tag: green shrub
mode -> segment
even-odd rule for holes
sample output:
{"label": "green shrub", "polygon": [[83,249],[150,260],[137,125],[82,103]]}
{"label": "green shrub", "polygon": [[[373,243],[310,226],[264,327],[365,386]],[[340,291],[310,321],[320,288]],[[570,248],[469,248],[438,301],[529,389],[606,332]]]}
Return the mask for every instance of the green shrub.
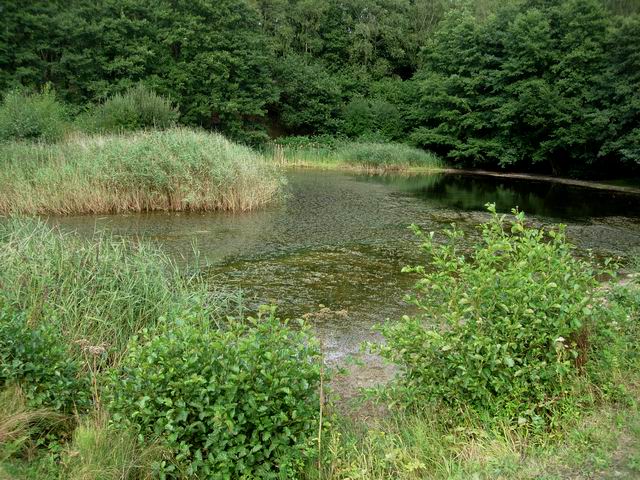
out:
{"label": "green shrub", "polygon": [[109,407],[114,423],[136,429],[148,442],[158,438],[174,453],[174,461],[164,466],[164,473],[172,478],[295,478],[311,451],[313,435],[317,434],[318,408],[318,388],[320,373],[318,350],[305,331],[291,328],[271,315],[244,322],[231,321],[226,329],[209,328],[204,322],[198,322],[188,317],[166,322],[157,331],[144,333],[140,339],[132,342],[120,369],[112,375],[111,399]]}
{"label": "green shrub", "polygon": [[345,106],[342,113],[343,125],[343,129],[347,135],[351,137],[368,138],[374,137],[384,140],[393,140],[402,137],[402,120],[398,107],[390,103],[383,100],[375,99],[354,98]]}
{"label": "green shrub", "polygon": [[445,232],[449,242],[441,245],[435,243],[433,233],[427,236],[414,226],[423,241],[422,249],[430,256],[430,265],[404,269],[420,275],[412,301],[425,313],[382,327],[388,345],[381,349],[385,356],[401,365],[403,372],[400,389],[406,395],[400,400],[407,404],[439,400],[459,409],[469,409],[488,416],[536,427],[550,425],[564,409],[569,413],[575,381],[588,363],[597,361],[598,351],[591,347],[600,343],[599,338],[610,334],[596,275],[601,274],[589,262],[572,257],[572,246],[566,242],[563,226],[547,232],[526,226],[524,214],[514,211],[515,219],[505,225],[504,217],[497,214],[494,205],[488,205],[494,218],[482,226],[483,242],[466,254],[458,243],[463,234],[454,228]]}
{"label": "green shrub", "polygon": [[37,326],[30,326],[25,314],[5,306],[0,309],[0,387],[16,384],[23,390],[28,406],[32,408],[49,408],[62,413],[71,414],[84,411],[90,406],[90,389],[87,375],[83,374],[81,363],[69,354],[66,344],[59,331],[52,324],[44,323]]}
{"label": "green shrub", "polygon": [[53,90],[46,88],[40,93],[29,93],[20,89],[12,90],[5,95],[0,106],[0,141],[21,140],[39,140],[50,142],[59,140],[63,135],[65,131],[66,112],[64,106],[57,100]]}
{"label": "green shrub", "polygon": [[122,94],[115,94],[93,110],[88,116],[82,116],[80,120],[85,125],[80,125],[81,129],[100,132],[108,132],[127,131],[148,128],[163,129],[175,126],[179,116],[178,110],[173,106],[169,100],[157,94],[142,84],[138,84]]}

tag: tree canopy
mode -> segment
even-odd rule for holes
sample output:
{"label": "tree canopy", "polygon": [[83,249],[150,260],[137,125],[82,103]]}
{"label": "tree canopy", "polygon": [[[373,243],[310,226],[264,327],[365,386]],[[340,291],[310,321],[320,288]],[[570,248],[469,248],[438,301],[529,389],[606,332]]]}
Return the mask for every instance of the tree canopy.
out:
{"label": "tree canopy", "polygon": [[20,86],[39,89],[49,84],[76,112],[141,82],[178,105],[182,123],[214,129],[249,143],[260,143],[269,135],[326,134],[408,142],[435,151],[457,165],[503,167],[580,175],[640,168],[640,5],[634,0],[65,0],[6,0],[0,8],[3,22],[0,32],[0,92]]}

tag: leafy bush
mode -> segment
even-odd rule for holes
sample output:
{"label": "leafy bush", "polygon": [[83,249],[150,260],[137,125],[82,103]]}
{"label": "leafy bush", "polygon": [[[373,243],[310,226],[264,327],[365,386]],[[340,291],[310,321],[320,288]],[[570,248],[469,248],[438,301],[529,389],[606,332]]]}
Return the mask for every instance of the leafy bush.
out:
{"label": "leafy bush", "polygon": [[81,117],[81,121],[85,123],[81,128],[91,131],[106,132],[125,131],[149,128],[164,129],[175,125],[179,116],[178,110],[173,106],[169,100],[157,94],[143,85],[139,83],[122,94],[117,93],[98,106],[87,116]]}
{"label": "leafy bush", "polygon": [[526,227],[524,214],[514,211],[515,219],[505,226],[504,216],[497,215],[494,205],[488,205],[493,219],[482,226],[483,242],[466,256],[458,243],[463,234],[454,228],[445,232],[448,242],[442,245],[435,243],[433,233],[427,236],[414,226],[423,241],[422,249],[430,256],[430,265],[404,269],[420,275],[412,301],[425,313],[382,328],[387,344],[382,350],[385,356],[403,367],[401,388],[405,396],[402,401],[408,404],[428,400],[440,400],[457,408],[470,408],[475,411],[535,427],[549,424],[562,409],[577,376],[597,355],[590,346],[593,339],[607,333],[601,290],[596,289],[598,272],[589,262],[572,257],[572,245],[567,243],[563,227],[548,231]]}
{"label": "leafy bush", "polygon": [[0,386],[16,384],[23,390],[29,407],[35,408],[46,407],[62,413],[70,414],[88,409],[90,402],[90,390],[87,376],[82,373],[82,364],[71,356],[61,335],[51,324],[42,324],[35,327],[30,326],[25,314],[4,306],[0,311]]}
{"label": "leafy bush", "polygon": [[57,100],[53,91],[46,87],[41,93],[29,93],[20,89],[12,90],[5,95],[0,106],[0,141],[21,140],[40,140],[51,142],[59,140],[63,135],[65,131],[66,112],[64,106]]}
{"label": "leafy bush", "polygon": [[345,107],[342,112],[343,128],[346,134],[352,137],[370,137],[375,136],[383,140],[392,140],[400,138],[402,135],[403,126],[400,112],[397,106],[383,100],[375,99],[371,100],[362,98],[353,98]]}
{"label": "leafy bush", "polygon": [[311,451],[312,436],[317,432],[319,367],[317,346],[307,335],[305,330],[294,330],[271,315],[266,318],[249,319],[245,322],[231,321],[226,329],[211,328],[204,322],[196,321],[187,314],[185,318],[165,322],[158,330],[146,332],[130,344],[129,351],[119,370],[112,374],[110,408],[115,424],[136,429],[145,440],[152,441],[158,437],[174,453],[174,461],[164,466],[164,473],[173,478],[182,476],[205,478],[294,478]]}

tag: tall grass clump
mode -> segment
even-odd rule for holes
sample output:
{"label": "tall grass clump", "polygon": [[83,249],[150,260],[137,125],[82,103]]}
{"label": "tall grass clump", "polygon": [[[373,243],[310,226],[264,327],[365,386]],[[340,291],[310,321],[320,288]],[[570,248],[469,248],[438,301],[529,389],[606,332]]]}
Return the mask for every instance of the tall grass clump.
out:
{"label": "tall grass clump", "polygon": [[424,167],[424,168],[441,166],[441,162],[434,154],[408,145],[396,143],[389,143],[355,142],[342,145],[334,154],[337,158],[353,165],[361,165],[372,168],[381,168],[385,169],[403,166]]}
{"label": "tall grass clump", "polygon": [[281,180],[274,168],[266,163],[262,156],[247,147],[232,143],[220,135],[186,129],[94,136],[77,136],[55,145],[11,143],[0,147],[0,213],[49,214],[94,213],[115,213],[131,211],[207,211],[214,210],[247,211],[263,206],[277,199],[281,190]]}
{"label": "tall grass clump", "polygon": [[280,139],[273,145],[273,155],[277,163],[307,166],[316,166],[337,167],[370,170],[398,170],[414,168],[435,169],[444,167],[442,161],[434,154],[405,144],[389,142],[352,141],[327,137],[290,137],[284,139]]}
{"label": "tall grass clump", "polygon": [[0,223],[0,304],[10,305],[26,319],[15,328],[26,323],[33,330],[44,324],[48,330],[53,325],[79,356],[84,345],[99,346],[116,356],[123,351],[129,338],[143,328],[153,326],[160,316],[197,305],[210,312],[216,310],[219,305],[203,284],[184,274],[159,248],[144,242],[135,244],[104,234],[98,234],[89,241],[72,234],[63,233],[39,220],[23,219],[11,219]]}
{"label": "tall grass clump", "polygon": [[[60,421],[60,415],[48,408],[35,408],[29,405],[27,397],[18,385],[12,384],[6,384],[0,390],[0,464],[13,456],[22,453],[31,443],[33,432],[54,425]],[[0,467],[0,474],[3,472]]]}
{"label": "tall grass clump", "polygon": [[100,132],[104,133],[128,131],[143,129],[166,129],[176,125],[179,117],[178,109],[172,105],[169,100],[146,87],[141,83],[122,93],[117,93],[78,118],[76,122],[81,130],[92,132]]}
{"label": "tall grass clump", "polygon": [[21,89],[15,89],[6,93],[0,105],[0,142],[16,140],[35,140],[47,142],[54,142],[62,138],[66,128],[66,113],[64,105],[59,102],[51,89],[45,88],[42,92],[34,93]]}
{"label": "tall grass clump", "polygon": [[135,434],[126,430],[113,428],[105,414],[97,414],[92,417],[87,417],[83,419],[73,433],[73,438],[66,450],[64,460],[64,478],[71,480],[149,480],[154,478],[154,464],[160,463],[165,452],[160,447],[153,445],[145,447],[140,444]]}

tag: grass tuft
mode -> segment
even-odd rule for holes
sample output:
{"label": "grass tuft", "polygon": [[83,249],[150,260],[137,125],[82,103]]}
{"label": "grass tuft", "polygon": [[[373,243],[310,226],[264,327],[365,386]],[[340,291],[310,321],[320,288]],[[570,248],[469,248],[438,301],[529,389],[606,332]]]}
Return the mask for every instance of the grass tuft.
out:
{"label": "grass tuft", "polygon": [[50,145],[15,142],[0,147],[0,214],[44,214],[109,213],[152,211],[209,211],[213,210],[250,211],[279,199],[282,182],[275,169],[264,161],[263,157],[247,147],[232,143],[220,135],[187,129],[172,129],[165,131],[151,131],[117,135],[73,136],[61,143]]}
{"label": "grass tuft", "polygon": [[87,240],[68,233],[63,233],[39,220],[27,219],[12,219],[0,223],[0,302],[13,305],[26,312],[31,324],[36,325],[40,322],[57,322],[64,336],[81,349],[87,346],[101,346],[111,352],[123,352],[129,337],[145,327],[152,327],[159,317],[198,305],[208,313],[216,313],[218,308],[227,308],[223,298],[208,291],[206,285],[195,277],[186,276],[174,262],[159,248],[146,242],[136,244],[104,234],[96,234],[95,238]]}
{"label": "grass tuft", "polygon": [[158,446],[142,446],[138,441],[135,434],[125,430],[118,430],[109,424],[107,417],[103,414],[97,414],[92,417],[85,418],[75,430],[72,443],[67,448],[65,459],[65,478],[72,480],[144,480],[154,478],[153,464],[161,461],[165,452]]}
{"label": "grass tuft", "polygon": [[273,147],[273,156],[275,163],[293,166],[316,166],[330,168],[340,168],[370,171],[381,171],[419,169],[429,170],[445,168],[441,159],[432,153],[400,143],[386,143],[328,140],[324,139],[318,142],[285,139],[284,143],[276,143]]}

